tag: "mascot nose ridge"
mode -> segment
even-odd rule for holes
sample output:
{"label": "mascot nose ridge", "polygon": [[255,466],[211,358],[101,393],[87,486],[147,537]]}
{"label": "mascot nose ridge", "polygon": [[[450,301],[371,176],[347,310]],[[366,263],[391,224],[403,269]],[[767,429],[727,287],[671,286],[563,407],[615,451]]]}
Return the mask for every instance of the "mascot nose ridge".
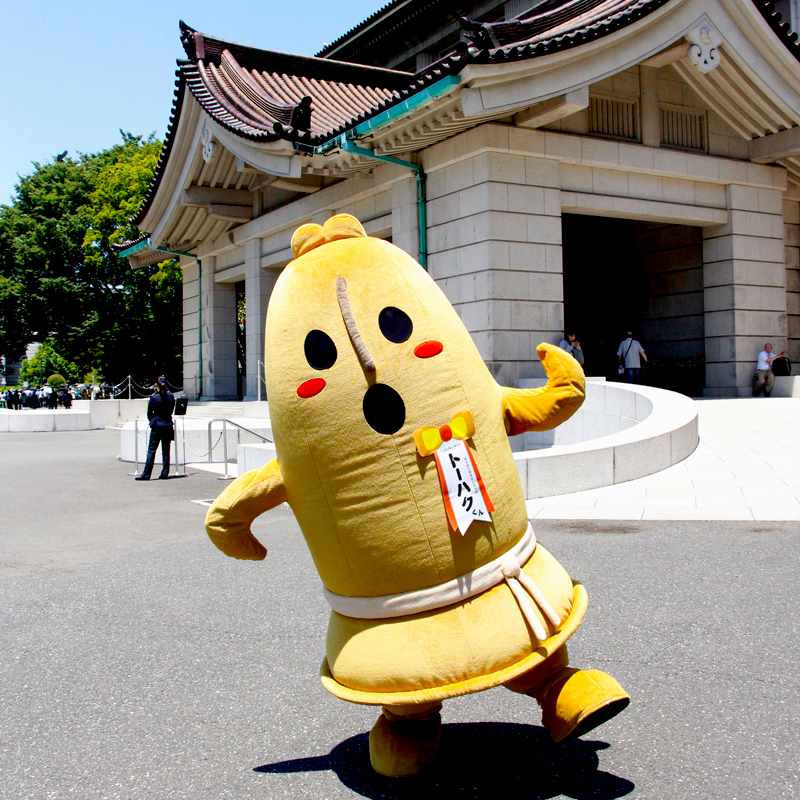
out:
{"label": "mascot nose ridge", "polygon": [[364,371],[368,373],[374,373],[376,369],[375,363],[359,330],[352,310],[347,292],[347,284],[344,277],[340,276],[336,278],[336,286],[337,298],[345,325],[354,348]]}

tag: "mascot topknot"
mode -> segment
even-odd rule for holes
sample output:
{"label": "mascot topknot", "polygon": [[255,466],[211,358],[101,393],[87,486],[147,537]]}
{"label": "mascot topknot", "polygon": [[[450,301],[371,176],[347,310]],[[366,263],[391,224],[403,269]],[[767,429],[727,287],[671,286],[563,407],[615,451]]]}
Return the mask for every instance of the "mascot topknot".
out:
{"label": "mascot topknot", "polygon": [[582,735],[624,709],[630,698],[614,679],[600,671],[569,668],[566,642],[580,624],[587,606],[586,592],[536,539],[526,516],[525,500],[507,436],[553,428],[570,417],[584,400],[584,375],[574,357],[546,343],[537,348],[549,380],[543,389],[521,390],[497,386],[456,312],[432,279],[411,257],[390,243],[366,236],[360,222],[348,215],[337,215],[322,225],[302,225],[291,240],[295,258],[280,276],[271,297],[266,321],[267,387],[277,459],[231,483],[209,510],[205,524],[212,542],[229,557],[263,560],[267,551],[249,530],[255,517],[285,501],[291,506],[313,557],[331,613],[321,677],[324,688],[343,700],[384,707],[369,737],[372,768],[389,777],[414,775],[435,759],[440,737],[442,700],[502,685],[537,699],[543,721],[556,742]]}

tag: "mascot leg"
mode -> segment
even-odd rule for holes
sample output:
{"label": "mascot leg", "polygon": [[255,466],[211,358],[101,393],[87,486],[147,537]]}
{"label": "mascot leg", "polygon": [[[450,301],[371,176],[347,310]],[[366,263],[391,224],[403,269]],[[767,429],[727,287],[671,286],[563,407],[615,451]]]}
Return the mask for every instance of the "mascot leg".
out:
{"label": "mascot leg", "polygon": [[542,710],[542,723],[548,730],[556,743],[578,738],[621,712],[630,703],[630,697],[614,678],[597,670],[580,670],[569,666],[567,649],[566,644],[533,669],[504,685],[515,692],[526,694],[536,699]]}
{"label": "mascot leg", "polygon": [[383,706],[382,713],[370,733],[369,740],[370,759],[373,769],[380,774],[391,777],[407,777],[415,775],[435,760],[441,737],[441,702],[423,704]]}

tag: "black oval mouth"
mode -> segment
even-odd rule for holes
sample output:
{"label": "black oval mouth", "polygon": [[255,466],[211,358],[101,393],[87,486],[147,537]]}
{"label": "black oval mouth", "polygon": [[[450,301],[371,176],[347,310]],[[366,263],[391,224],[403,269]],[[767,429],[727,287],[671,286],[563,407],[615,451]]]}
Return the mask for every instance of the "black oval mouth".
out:
{"label": "black oval mouth", "polygon": [[363,398],[363,412],[366,420],[371,427],[379,433],[389,435],[398,431],[403,425],[405,421],[405,406],[400,394],[388,385],[377,383],[369,387]]}

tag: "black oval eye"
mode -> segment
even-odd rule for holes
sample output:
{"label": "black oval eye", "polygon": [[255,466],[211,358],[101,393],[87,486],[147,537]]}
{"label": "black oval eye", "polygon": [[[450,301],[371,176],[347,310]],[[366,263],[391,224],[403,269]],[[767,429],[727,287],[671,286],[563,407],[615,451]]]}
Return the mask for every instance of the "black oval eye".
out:
{"label": "black oval eye", "polygon": [[413,324],[409,316],[403,311],[395,307],[386,307],[379,313],[379,326],[382,333],[389,341],[396,343],[401,343],[407,341],[411,336],[413,329]]}
{"label": "black oval eye", "polygon": [[330,368],[336,362],[337,356],[337,349],[331,337],[322,331],[318,330],[312,330],[307,334],[304,344],[304,350],[306,359],[310,366],[317,370],[322,370]]}

